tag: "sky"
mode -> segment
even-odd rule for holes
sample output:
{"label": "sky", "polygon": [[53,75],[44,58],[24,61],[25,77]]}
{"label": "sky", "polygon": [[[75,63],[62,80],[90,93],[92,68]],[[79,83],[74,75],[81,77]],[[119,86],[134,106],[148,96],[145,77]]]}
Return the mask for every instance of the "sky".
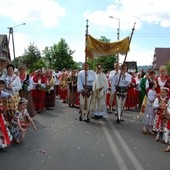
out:
{"label": "sky", "polygon": [[[170,0],[100,0],[0,0],[0,34],[6,34],[9,38],[9,31],[8,27],[13,27],[14,34],[15,53],[16,57],[24,54],[24,50],[28,48],[29,44],[32,43],[41,51],[46,47],[50,47],[59,42],[62,37],[66,42],[71,50],[76,51],[73,55],[73,60],[77,62],[85,62],[85,37],[87,20],[88,18],[88,33],[98,40],[102,35],[113,42],[117,41],[117,29],[120,28],[120,40],[130,35],[135,22],[135,27],[130,46],[130,50],[128,53],[126,61],[136,61],[138,66],[148,65],[152,65],[155,47],[170,48],[170,12],[169,8],[170,4]],[[13,60],[13,55],[12,42],[10,37],[10,49],[11,57]],[[120,63],[124,60],[124,56],[120,56]],[[21,24],[26,23],[25,26]]]}

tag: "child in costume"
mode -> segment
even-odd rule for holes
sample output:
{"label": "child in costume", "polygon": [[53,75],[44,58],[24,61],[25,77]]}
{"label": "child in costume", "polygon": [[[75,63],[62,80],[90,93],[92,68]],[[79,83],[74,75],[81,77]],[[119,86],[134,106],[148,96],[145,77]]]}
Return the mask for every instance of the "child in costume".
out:
{"label": "child in costume", "polygon": [[1,149],[10,145],[12,140],[12,136],[8,128],[5,120],[3,115],[4,109],[5,111],[3,104],[3,98],[8,98],[13,97],[8,93],[3,91],[5,86],[5,81],[1,80],[0,81],[0,149]]}
{"label": "child in costume", "polygon": [[153,105],[153,106],[155,109],[155,116],[153,130],[157,132],[156,139],[156,141],[159,141],[160,137],[160,134],[163,133],[164,142],[166,137],[167,139],[167,135],[165,135],[164,131],[165,127],[168,131],[167,127],[168,127],[167,121],[168,122],[165,116],[166,116],[168,110],[169,113],[170,111],[170,99],[168,97],[168,93],[169,89],[165,87],[162,87],[160,93],[160,97],[157,97],[154,102]]}
{"label": "child in costume", "polygon": [[154,134],[152,130],[154,121],[154,112],[153,103],[156,97],[156,93],[155,89],[156,87],[154,82],[150,82],[149,87],[150,90],[149,90],[147,94],[148,98],[146,107],[143,120],[143,133],[146,134],[147,134],[148,131],[150,134]]}
{"label": "child in costume", "polygon": [[14,117],[12,121],[12,133],[14,140],[14,142],[19,144],[22,143],[25,136],[26,130],[30,125],[31,123],[36,131],[36,127],[26,108],[27,104],[28,101],[24,98],[21,98],[18,105],[18,109],[15,113]]}

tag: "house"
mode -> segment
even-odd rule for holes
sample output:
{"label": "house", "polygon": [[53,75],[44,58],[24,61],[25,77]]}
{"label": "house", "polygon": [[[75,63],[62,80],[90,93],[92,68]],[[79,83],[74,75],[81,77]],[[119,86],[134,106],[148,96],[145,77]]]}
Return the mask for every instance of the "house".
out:
{"label": "house", "polygon": [[9,48],[8,43],[7,35],[4,35],[0,34],[0,58],[5,58],[9,60],[11,60]]}
{"label": "house", "polygon": [[170,62],[170,48],[155,48],[154,54],[153,58],[152,67],[153,70],[158,71],[160,66],[165,65],[169,62]]}

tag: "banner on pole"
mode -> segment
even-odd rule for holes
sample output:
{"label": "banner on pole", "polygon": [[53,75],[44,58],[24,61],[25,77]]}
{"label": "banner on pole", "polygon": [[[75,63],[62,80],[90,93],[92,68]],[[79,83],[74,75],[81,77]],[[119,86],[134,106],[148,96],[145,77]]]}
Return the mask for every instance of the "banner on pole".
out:
{"label": "banner on pole", "polygon": [[121,54],[125,54],[129,51],[129,47],[130,43],[129,37],[127,37],[122,40],[116,42],[110,43],[100,41],[94,38],[90,35],[87,36],[86,48],[87,56],[90,58],[94,58],[104,56],[112,55],[120,53]]}

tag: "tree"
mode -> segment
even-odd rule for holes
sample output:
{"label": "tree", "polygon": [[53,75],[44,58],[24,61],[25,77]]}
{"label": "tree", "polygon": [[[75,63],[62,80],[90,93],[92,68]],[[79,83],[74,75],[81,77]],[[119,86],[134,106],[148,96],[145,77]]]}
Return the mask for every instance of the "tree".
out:
{"label": "tree", "polygon": [[168,75],[170,75],[170,61],[169,61],[166,66],[168,71]]}
{"label": "tree", "polygon": [[[46,64],[41,61],[41,62],[38,61],[41,59],[41,54],[38,48],[32,43],[31,42],[28,46],[28,49],[25,49],[24,52],[23,56],[20,56],[16,58],[14,62],[16,66],[17,67],[23,64],[27,66],[28,70],[31,71],[34,69],[38,69],[44,67],[45,65]],[[42,63],[39,66],[38,63]]]}
{"label": "tree", "polygon": [[59,44],[55,44],[51,47],[47,47],[43,50],[44,60],[48,63],[48,67],[49,67],[61,70],[62,69],[64,68],[69,69],[77,69],[77,65],[76,64],[73,60],[72,54],[75,52],[71,50],[66,42],[62,37],[61,40],[57,43]]}

